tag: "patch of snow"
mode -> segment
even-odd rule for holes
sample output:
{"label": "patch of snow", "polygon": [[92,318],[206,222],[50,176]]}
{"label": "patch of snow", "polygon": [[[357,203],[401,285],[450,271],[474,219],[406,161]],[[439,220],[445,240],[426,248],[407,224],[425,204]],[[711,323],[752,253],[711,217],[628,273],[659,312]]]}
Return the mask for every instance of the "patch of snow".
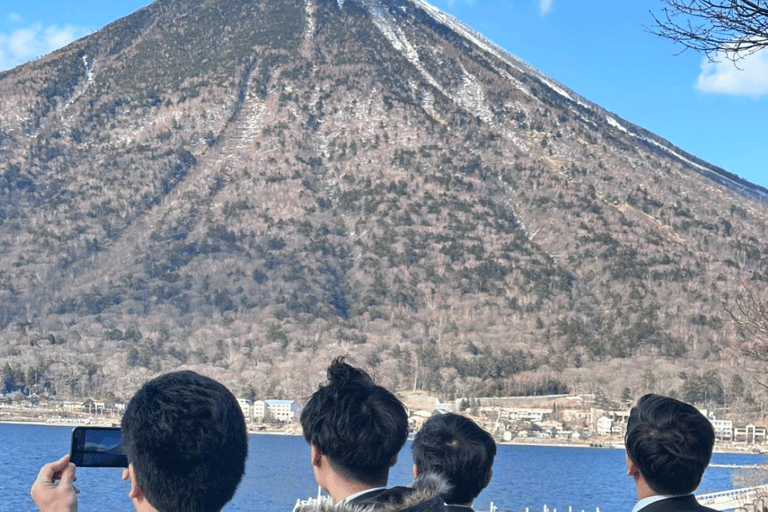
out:
{"label": "patch of snow", "polygon": [[88,58],[87,55],[83,55],[82,58],[86,72],[87,82],[88,85],[92,85],[94,81],[93,66],[92,64],[89,68],[88,62]]}
{"label": "patch of snow", "polygon": [[493,115],[485,101],[484,90],[479,82],[462,66],[463,78],[462,87],[457,99],[460,104],[468,110],[472,111],[486,123],[490,123],[493,119]]}
{"label": "patch of snow", "polygon": [[562,86],[553,82],[550,78],[472,29],[468,26],[424,0],[412,0],[414,4],[425,11],[434,19],[464,37],[475,45],[516,69],[534,76],[538,78],[555,92],[569,100],[577,103],[584,107],[593,109],[596,107],[575,97]]}
{"label": "patch of snow", "polygon": [[606,119],[609,125],[618,129],[626,133],[629,133],[627,129],[615,119],[614,118],[610,116],[606,116]]}
{"label": "patch of snow", "polygon": [[553,90],[562,96],[571,101],[575,101],[566,91],[554,83],[544,78],[540,77],[541,81]]}
{"label": "patch of snow", "polygon": [[654,145],[660,148],[669,154],[686,163],[690,165],[699,169],[707,171],[711,171],[710,167],[703,166],[689,159],[669,148],[650,138],[644,137],[634,134],[637,139],[642,140],[649,143]]}
{"label": "patch of snow", "polygon": [[[493,114],[486,104],[482,85],[467,70],[462,67],[463,75],[463,82],[460,90],[453,94],[445,89],[424,67],[416,50],[400,27],[390,18],[381,3],[368,0],[365,4],[369,11],[376,26],[390,43],[394,49],[401,53],[419,72],[424,79],[433,87],[454,101],[461,106],[479,117],[485,122],[492,122]],[[434,113],[425,108],[430,114]]]}
{"label": "patch of snow", "polygon": [[[304,39],[307,40],[311,38],[313,33],[314,33],[315,21],[313,14],[312,4],[312,0],[305,0],[305,11],[307,20],[306,27],[304,35]],[[343,4],[343,0],[341,0]]]}
{"label": "patch of snow", "polygon": [[418,70],[428,83],[447,96],[451,96],[444,91],[440,85],[424,68],[421,62],[417,51],[410,43],[400,27],[390,20],[382,6],[373,2],[366,2],[366,6],[371,14],[375,25],[390,43],[393,48],[405,56]]}

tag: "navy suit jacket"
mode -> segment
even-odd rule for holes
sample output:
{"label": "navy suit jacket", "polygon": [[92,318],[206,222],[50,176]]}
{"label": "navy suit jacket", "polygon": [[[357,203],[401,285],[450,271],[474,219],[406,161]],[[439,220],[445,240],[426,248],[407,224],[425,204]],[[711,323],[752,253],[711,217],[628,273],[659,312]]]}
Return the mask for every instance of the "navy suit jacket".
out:
{"label": "navy suit jacket", "polygon": [[639,512],[717,512],[714,509],[700,505],[693,494],[685,496],[673,497],[657,501],[642,508]]}
{"label": "navy suit jacket", "polygon": [[465,505],[450,504],[446,504],[447,512],[474,512],[474,511],[471,507],[463,506]]}
{"label": "navy suit jacket", "polygon": [[362,505],[369,505],[373,504],[378,503],[379,500],[377,498],[380,494],[385,493],[388,489],[376,489],[363,493],[349,501],[349,504]]}

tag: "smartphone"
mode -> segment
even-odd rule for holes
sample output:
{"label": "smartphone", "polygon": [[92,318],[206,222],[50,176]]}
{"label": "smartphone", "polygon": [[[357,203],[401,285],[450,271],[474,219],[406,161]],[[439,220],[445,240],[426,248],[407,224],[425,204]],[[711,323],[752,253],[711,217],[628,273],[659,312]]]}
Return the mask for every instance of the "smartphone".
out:
{"label": "smartphone", "polygon": [[128,467],[127,458],[122,449],[121,436],[121,429],[117,427],[75,427],[72,432],[72,438],[70,456],[70,461],[78,467]]}

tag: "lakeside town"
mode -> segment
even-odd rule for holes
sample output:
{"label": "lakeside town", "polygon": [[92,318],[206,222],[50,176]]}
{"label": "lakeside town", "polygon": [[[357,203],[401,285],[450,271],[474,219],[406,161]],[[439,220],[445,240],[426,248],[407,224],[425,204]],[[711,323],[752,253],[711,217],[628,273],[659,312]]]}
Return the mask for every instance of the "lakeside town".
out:
{"label": "lakeside town", "polygon": [[[493,435],[499,443],[538,444],[558,444],[614,448],[623,448],[623,438],[631,404],[620,410],[603,409],[596,406],[592,395],[559,395],[524,397],[461,398],[449,403],[423,393],[399,396],[409,411],[410,430],[415,433],[432,414],[456,412],[470,417]],[[0,395],[0,422],[32,423],[56,425],[118,425],[127,404],[96,401],[89,399],[82,401],[57,401],[33,395],[27,396],[19,395],[14,396]],[[294,400],[267,399],[259,400],[238,398],[250,432],[301,435],[299,420],[302,406]],[[701,410],[712,422],[717,438],[715,450],[760,453],[768,453],[768,418],[761,421],[742,421],[728,417],[720,418],[711,411]]]}

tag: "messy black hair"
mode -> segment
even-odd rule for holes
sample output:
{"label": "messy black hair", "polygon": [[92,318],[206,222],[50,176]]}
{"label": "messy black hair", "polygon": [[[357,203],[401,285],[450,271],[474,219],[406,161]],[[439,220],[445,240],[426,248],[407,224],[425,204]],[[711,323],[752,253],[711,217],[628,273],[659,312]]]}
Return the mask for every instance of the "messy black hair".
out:
{"label": "messy black hair", "polygon": [[406,440],[408,432],[408,422],[406,408],[390,391],[374,383],[367,373],[346,363],[342,356],[333,360],[327,371],[327,383],[323,385],[313,394],[301,413],[301,423],[305,439],[325,456],[336,471],[358,482],[370,485],[376,485],[387,479],[389,469]]}

